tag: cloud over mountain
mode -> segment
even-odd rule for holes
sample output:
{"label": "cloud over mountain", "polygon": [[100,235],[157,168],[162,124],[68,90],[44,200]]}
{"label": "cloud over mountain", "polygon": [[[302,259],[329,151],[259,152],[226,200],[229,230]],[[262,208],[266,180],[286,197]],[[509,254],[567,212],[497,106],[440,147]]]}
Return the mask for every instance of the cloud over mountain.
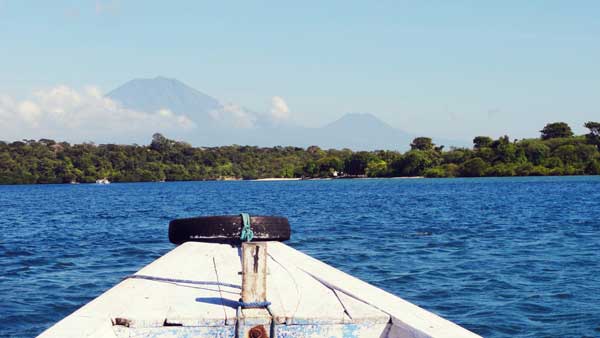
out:
{"label": "cloud over mountain", "polygon": [[[235,144],[266,146],[287,145],[307,147],[314,144],[326,148],[351,148],[357,150],[392,149],[405,150],[414,136],[392,127],[371,114],[346,114],[339,119],[320,128],[308,128],[294,124],[290,107],[282,96],[272,96],[270,108],[263,112],[256,112],[234,103],[224,103],[177,80],[163,77],[149,79],[134,79],[103,96],[96,86],[78,90],[63,85],[33,93],[30,97],[24,100],[18,100],[6,95],[0,95],[0,133],[5,141],[26,138],[51,138],[76,142],[91,141],[102,143],[134,143],[147,144],[152,133],[159,132],[169,137],[201,146],[213,146]],[[442,140],[441,144],[454,144]]]}
{"label": "cloud over mountain", "polygon": [[228,103],[221,105],[217,108],[209,111],[208,114],[213,120],[212,122],[221,127],[242,128],[240,129],[252,128],[256,126],[257,120],[257,116],[253,113],[238,105],[233,103]]}
{"label": "cloud over mountain", "polygon": [[102,95],[96,87],[88,87],[83,90],[78,90],[62,85],[53,88],[37,91],[25,100],[17,100],[7,95],[0,95],[0,134],[11,139],[53,137],[59,139],[69,138],[73,140],[109,140],[114,137],[125,140],[125,135],[134,136],[129,140],[135,140],[136,136],[143,136],[146,140],[148,135],[159,130],[166,132],[177,130],[188,130],[195,127],[195,123],[188,117],[183,114],[177,114],[166,108],[148,112],[125,108],[119,103]]}
{"label": "cloud over mountain", "polygon": [[288,120],[291,116],[290,110],[286,102],[282,97],[278,96],[274,96],[271,100],[271,104],[270,117],[276,122],[285,121],[283,120]]}
{"label": "cloud over mountain", "polygon": [[260,118],[258,114],[235,103],[224,103],[185,84],[175,79],[159,76],[154,78],[136,79],[129,81],[106,95],[107,97],[119,102],[126,108],[144,111],[155,111],[166,108],[178,114],[183,114],[195,121],[200,130],[211,129],[218,127],[241,128],[250,128],[255,127]]}

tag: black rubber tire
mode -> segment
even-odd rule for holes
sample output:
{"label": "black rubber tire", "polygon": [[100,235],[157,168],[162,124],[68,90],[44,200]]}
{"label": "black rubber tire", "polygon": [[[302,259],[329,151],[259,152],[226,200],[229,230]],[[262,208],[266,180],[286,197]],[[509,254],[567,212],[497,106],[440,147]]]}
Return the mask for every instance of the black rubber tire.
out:
{"label": "black rubber tire", "polygon": [[[226,216],[215,216],[197,217],[172,220],[169,224],[169,241],[175,244],[179,244],[190,241],[237,244],[241,242],[240,238],[241,230],[243,226],[241,215],[228,215]],[[251,228],[254,234],[253,241],[284,241],[289,239],[291,234],[291,229],[287,218],[275,216],[251,216],[250,219]]]}

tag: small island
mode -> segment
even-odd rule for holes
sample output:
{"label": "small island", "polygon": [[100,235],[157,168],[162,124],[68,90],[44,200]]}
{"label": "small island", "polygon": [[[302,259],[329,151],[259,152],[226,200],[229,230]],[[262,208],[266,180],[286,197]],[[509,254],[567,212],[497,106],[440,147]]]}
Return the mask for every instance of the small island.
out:
{"label": "small island", "polygon": [[166,181],[287,179],[389,177],[473,177],[496,176],[600,175],[600,122],[588,122],[584,124],[590,133],[575,136],[567,122],[554,122],[546,125],[541,131],[540,138],[512,140],[506,135],[497,139],[480,135],[473,139],[473,148],[446,148],[434,144],[430,137],[416,137],[410,145],[410,151],[403,152],[386,150],[366,151],[353,151],[349,149],[322,149],[317,146],[305,148],[288,146],[264,147],[234,145],[215,147],[194,147],[187,143],[171,140],[158,133],[153,136],[150,145],[84,144],[72,144],[47,139],[6,142],[0,141],[0,184],[94,183],[99,179],[115,182],[161,182]]}

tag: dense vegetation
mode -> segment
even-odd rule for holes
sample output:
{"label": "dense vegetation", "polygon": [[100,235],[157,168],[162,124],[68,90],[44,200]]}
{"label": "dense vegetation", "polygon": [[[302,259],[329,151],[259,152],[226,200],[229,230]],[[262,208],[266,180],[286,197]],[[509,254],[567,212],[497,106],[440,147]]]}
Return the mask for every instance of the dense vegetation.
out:
{"label": "dense vegetation", "polygon": [[594,122],[585,123],[590,133],[576,137],[566,122],[549,123],[543,128],[539,139],[510,140],[508,135],[495,140],[485,136],[474,137],[472,149],[455,148],[445,151],[442,146],[436,146],[428,137],[418,137],[410,144],[411,150],[404,153],[389,151],[354,152],[348,149],[336,150],[324,150],[312,145],[306,149],[295,147],[278,147],[266,148],[236,145],[208,148],[193,147],[188,144],[171,140],[155,133],[150,146],[83,143],[73,145],[47,139],[18,141],[10,143],[0,141],[0,184],[92,182],[99,178],[107,178],[114,182],[203,180],[216,179],[251,179],[271,177],[330,177],[338,173],[342,176],[392,177],[396,176],[457,177],[558,175],[600,175],[600,123]]}

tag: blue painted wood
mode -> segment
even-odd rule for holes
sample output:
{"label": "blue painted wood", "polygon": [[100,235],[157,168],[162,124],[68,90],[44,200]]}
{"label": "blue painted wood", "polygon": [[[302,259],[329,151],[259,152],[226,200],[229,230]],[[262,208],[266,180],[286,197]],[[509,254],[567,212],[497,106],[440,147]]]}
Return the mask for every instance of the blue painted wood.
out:
{"label": "blue painted wood", "polygon": [[388,324],[372,322],[365,322],[361,323],[351,323],[343,324],[321,325],[317,324],[311,325],[277,325],[275,329],[275,334],[274,338],[290,338],[313,337],[346,338],[376,338],[385,337],[383,334],[388,331],[387,328]]}
{"label": "blue painted wood", "polygon": [[172,327],[144,328],[121,328],[114,331],[118,338],[125,337],[135,337],[158,338],[201,338],[205,337],[224,338],[230,338],[235,337],[235,326],[223,326],[181,327],[176,326]]}
{"label": "blue painted wood", "polygon": [[[385,337],[385,333],[389,324],[378,322],[366,322],[357,323],[335,324],[281,325],[276,325],[274,329],[275,335],[271,338],[292,338],[313,337],[336,338],[373,338]],[[145,328],[132,328],[120,327],[115,330],[117,337],[123,337],[140,336],[152,338],[227,338],[235,337],[236,325],[223,325],[224,326],[188,327],[181,326],[167,327]],[[266,331],[270,334],[270,324],[263,321],[251,321],[246,323],[240,322],[240,337],[245,337],[250,329],[257,325],[263,325]]]}

